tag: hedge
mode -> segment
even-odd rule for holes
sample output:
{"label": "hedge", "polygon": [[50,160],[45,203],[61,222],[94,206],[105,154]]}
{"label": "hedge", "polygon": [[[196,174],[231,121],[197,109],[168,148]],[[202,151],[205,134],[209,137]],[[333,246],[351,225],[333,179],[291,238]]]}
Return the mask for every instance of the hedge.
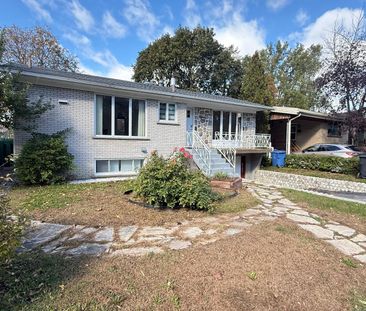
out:
{"label": "hedge", "polygon": [[286,155],[286,167],[292,168],[314,170],[329,172],[351,175],[357,176],[359,170],[359,157],[349,158],[344,158],[332,156],[306,155],[299,154]]}

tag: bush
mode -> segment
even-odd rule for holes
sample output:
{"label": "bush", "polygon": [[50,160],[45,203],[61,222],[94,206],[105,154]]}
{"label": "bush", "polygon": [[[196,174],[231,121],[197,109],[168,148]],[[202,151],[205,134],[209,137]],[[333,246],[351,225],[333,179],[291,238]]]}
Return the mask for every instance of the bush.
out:
{"label": "bush", "polygon": [[218,172],[216,173],[215,173],[212,179],[215,180],[223,181],[231,179],[231,178],[227,173],[223,172]]}
{"label": "bush", "polygon": [[352,175],[356,176],[359,171],[359,157],[351,158],[347,159],[333,156],[305,155],[300,155],[294,154],[292,155],[286,155],[286,166],[290,168],[306,169],[345,174]]}
{"label": "bush", "polygon": [[0,262],[4,261],[8,258],[14,253],[15,249],[19,244],[20,240],[20,236],[22,231],[22,221],[18,218],[13,220],[9,219],[10,214],[9,205],[9,200],[7,196],[2,192],[0,195]]}
{"label": "bush", "polygon": [[73,156],[67,151],[67,146],[65,143],[65,131],[49,135],[36,133],[32,134],[32,138],[25,143],[19,156],[15,163],[15,172],[18,179],[25,184],[52,184],[64,182],[68,176],[68,172],[72,167]]}
{"label": "bush", "polygon": [[188,159],[192,157],[183,148],[176,150],[167,160],[155,152],[153,152],[146,165],[140,171],[134,185],[134,190],[137,196],[141,197],[147,203],[155,206],[172,208],[183,207],[188,207],[194,209],[209,209],[214,197],[208,179],[199,171],[191,172],[188,167]]}
{"label": "bush", "polygon": [[267,167],[271,166],[272,163],[270,157],[269,159],[268,155],[264,155],[261,160],[261,167]]}

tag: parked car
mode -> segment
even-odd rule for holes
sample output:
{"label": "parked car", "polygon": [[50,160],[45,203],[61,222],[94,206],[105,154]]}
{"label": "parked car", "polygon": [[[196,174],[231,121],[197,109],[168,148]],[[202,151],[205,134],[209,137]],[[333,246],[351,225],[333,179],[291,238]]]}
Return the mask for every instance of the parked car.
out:
{"label": "parked car", "polygon": [[309,154],[323,155],[332,156],[336,156],[344,158],[351,158],[357,156],[358,156],[363,153],[358,147],[351,145],[329,144],[317,144],[303,150],[302,153]]}

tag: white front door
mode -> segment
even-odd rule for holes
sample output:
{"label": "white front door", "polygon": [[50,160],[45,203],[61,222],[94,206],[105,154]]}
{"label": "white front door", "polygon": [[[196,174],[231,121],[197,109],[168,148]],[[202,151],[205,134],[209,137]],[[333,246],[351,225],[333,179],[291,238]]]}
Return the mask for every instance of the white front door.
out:
{"label": "white front door", "polygon": [[186,113],[187,113],[186,128],[187,132],[192,132],[193,128],[193,109],[189,108],[187,108]]}

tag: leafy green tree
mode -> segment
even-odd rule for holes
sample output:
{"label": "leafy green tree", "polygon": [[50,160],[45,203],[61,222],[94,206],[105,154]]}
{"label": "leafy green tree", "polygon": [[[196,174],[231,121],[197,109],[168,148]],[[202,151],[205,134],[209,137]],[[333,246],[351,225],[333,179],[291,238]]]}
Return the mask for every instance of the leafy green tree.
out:
{"label": "leafy green tree", "polygon": [[3,58],[4,48],[4,34],[0,31],[0,126],[10,129],[19,129],[30,130],[35,128],[35,122],[39,116],[52,107],[49,103],[45,103],[40,99],[35,102],[28,102],[27,93],[30,86],[31,85],[21,82],[19,74],[11,72],[4,64]]}
{"label": "leafy green tree", "polygon": [[286,43],[278,41],[275,45],[269,44],[266,49],[257,52],[252,56],[248,56],[244,58],[243,63],[244,73],[240,96],[244,99],[267,105],[272,105],[296,107],[306,109],[323,106],[327,103],[321,95],[316,86],[315,82],[315,78],[321,67],[320,54],[321,56],[321,47],[318,45],[313,45],[307,48],[300,44],[292,48]]}
{"label": "leafy green tree", "polygon": [[243,80],[241,88],[241,98],[257,103],[265,105],[274,105],[276,98],[276,88],[274,84],[273,78],[271,74],[266,67],[265,63],[258,52],[255,52],[253,56],[246,56],[243,60],[243,72],[244,70]]}
{"label": "leafy green tree", "polygon": [[226,95],[236,97],[239,95],[242,72],[241,63],[233,47],[226,48],[215,39],[213,29],[198,27],[192,30],[188,28],[179,27],[173,36],[166,34],[152,43],[146,48],[140,52],[134,67],[134,80],[140,82],[155,82],[166,86],[170,86],[170,81],[172,76],[176,77],[178,86],[183,89]]}

